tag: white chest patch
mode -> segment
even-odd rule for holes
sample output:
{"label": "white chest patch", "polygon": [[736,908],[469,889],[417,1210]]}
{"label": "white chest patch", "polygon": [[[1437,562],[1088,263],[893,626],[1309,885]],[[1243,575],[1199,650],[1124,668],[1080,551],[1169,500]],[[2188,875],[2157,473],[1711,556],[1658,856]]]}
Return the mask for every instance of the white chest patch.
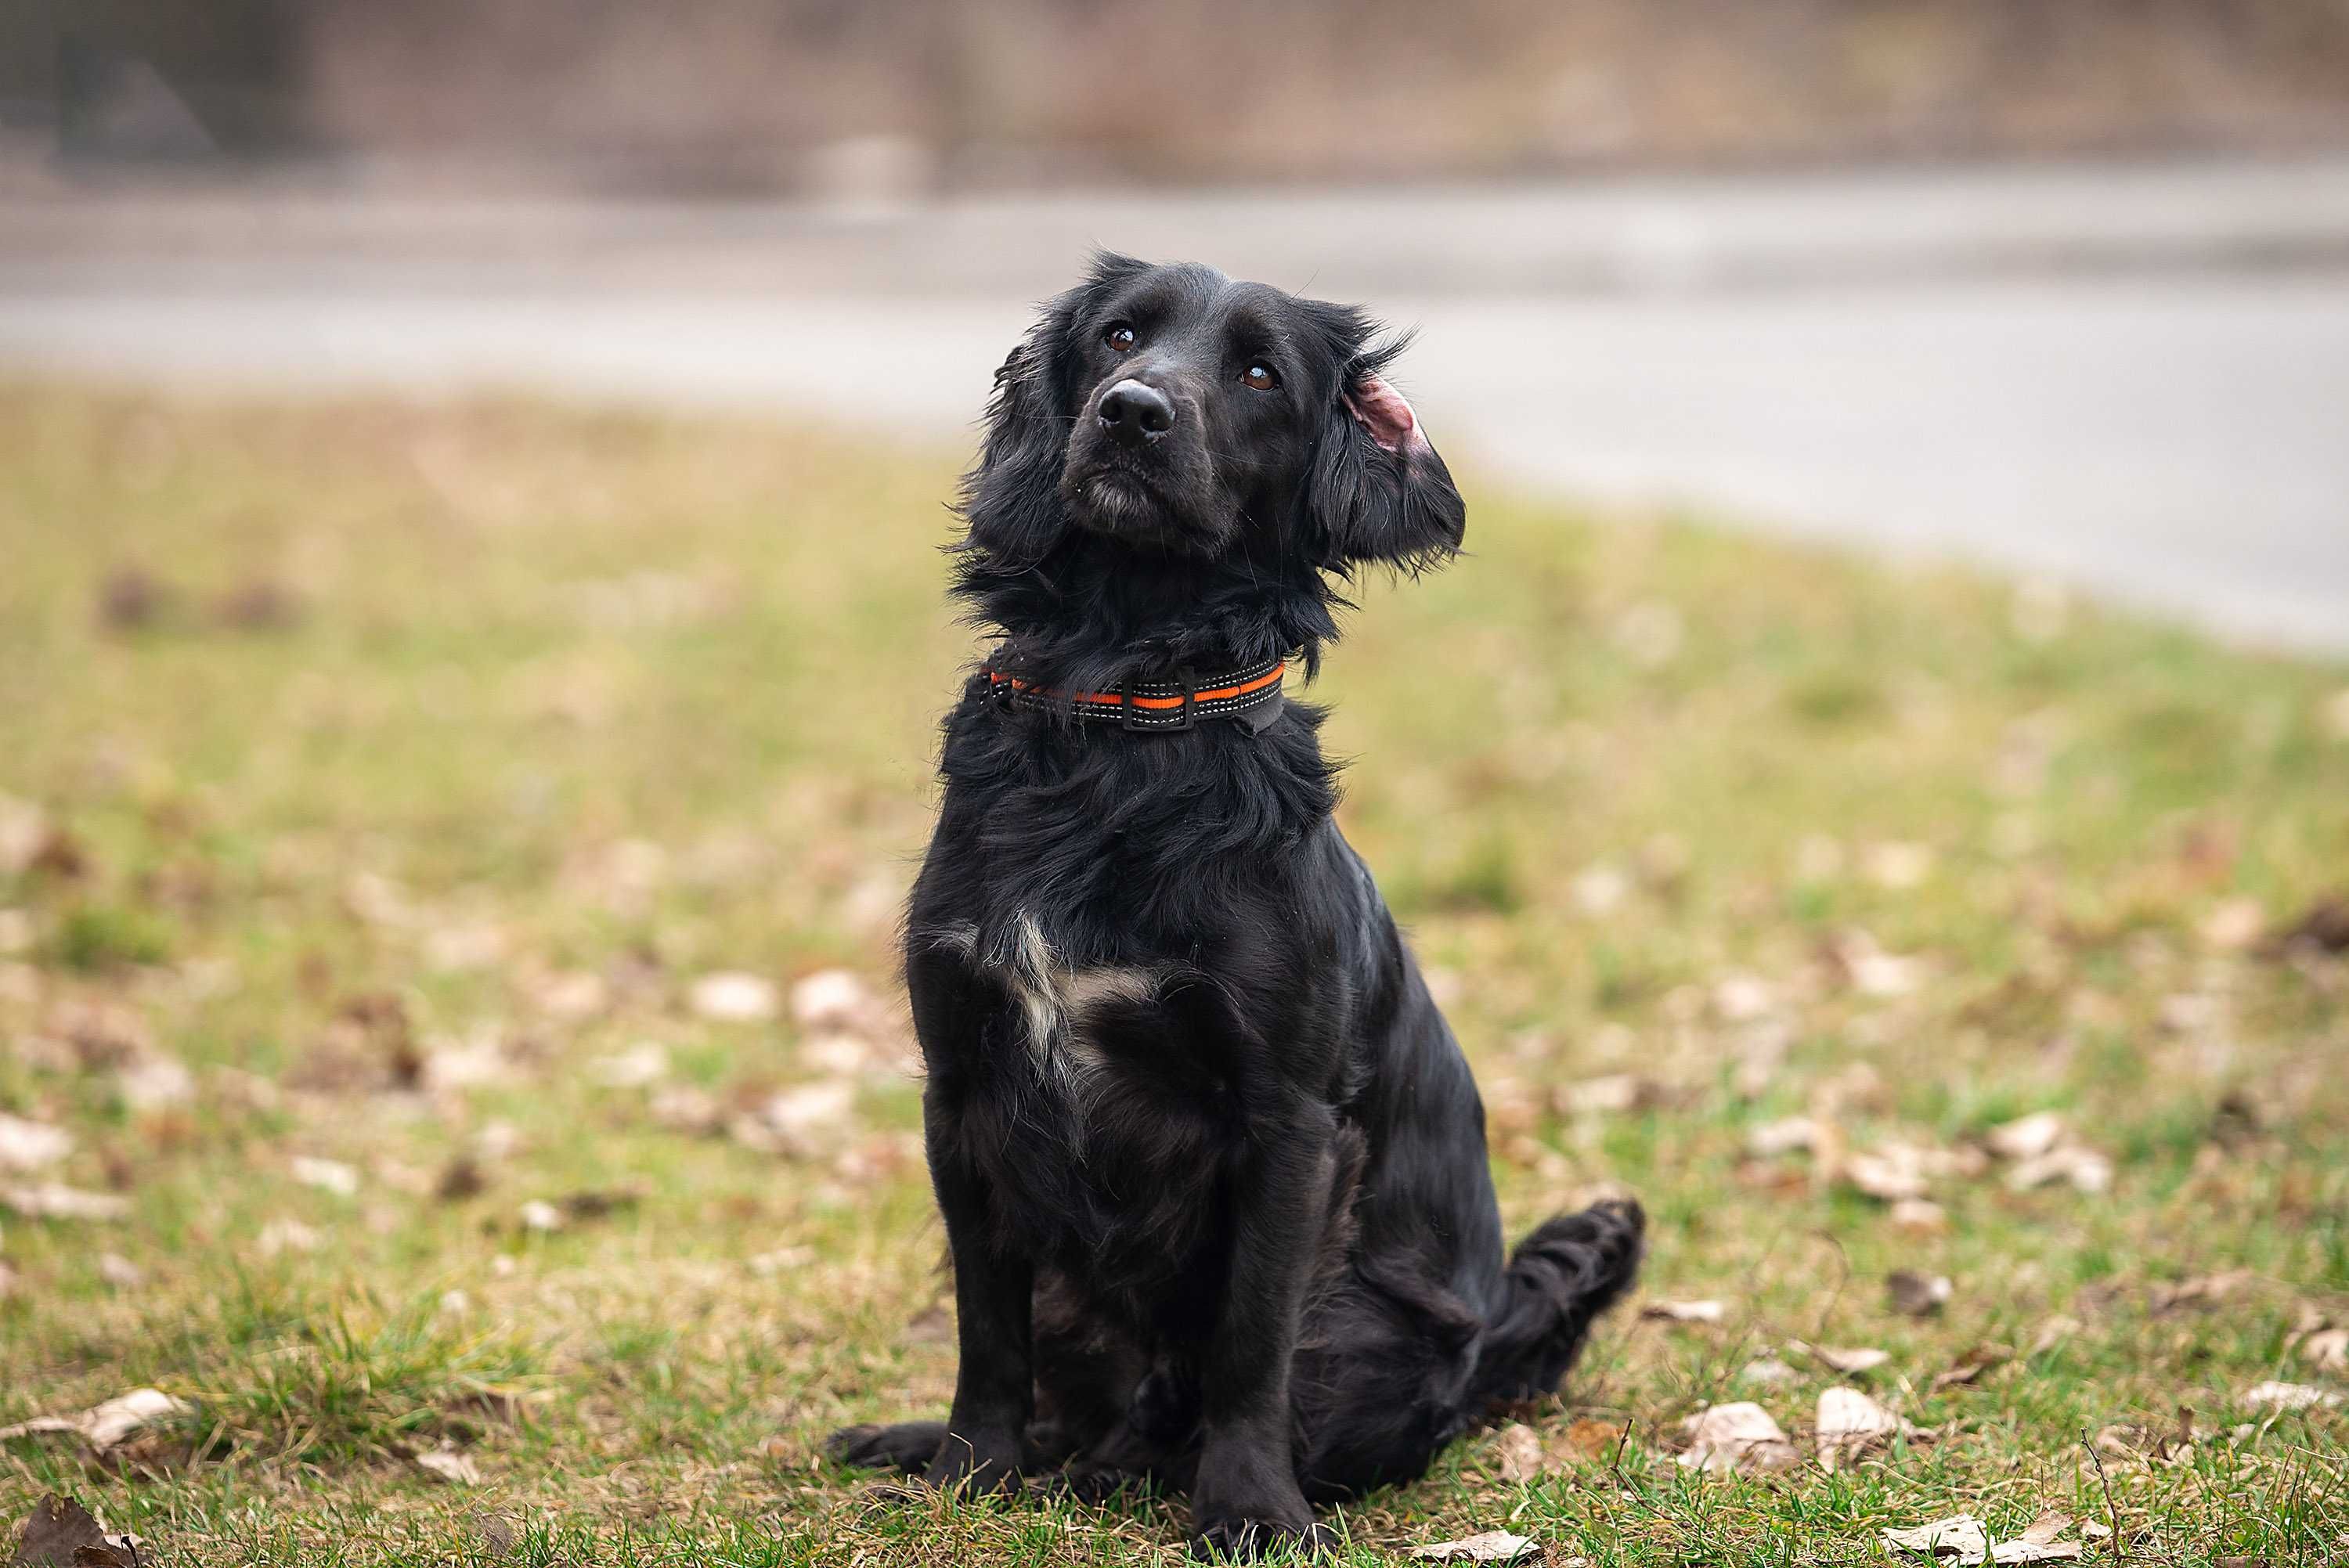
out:
{"label": "white chest patch", "polygon": [[996,973],[1017,999],[1022,1013],[1025,1047],[1040,1068],[1078,1099],[1090,1079],[1103,1065],[1103,1057],[1086,1031],[1091,1015],[1108,1002],[1146,1002],[1155,994],[1156,979],[1147,969],[1116,966],[1072,967],[1063,961],[1033,917],[1022,912],[995,941],[982,945],[976,929],[956,934],[963,939],[955,943],[974,962]]}

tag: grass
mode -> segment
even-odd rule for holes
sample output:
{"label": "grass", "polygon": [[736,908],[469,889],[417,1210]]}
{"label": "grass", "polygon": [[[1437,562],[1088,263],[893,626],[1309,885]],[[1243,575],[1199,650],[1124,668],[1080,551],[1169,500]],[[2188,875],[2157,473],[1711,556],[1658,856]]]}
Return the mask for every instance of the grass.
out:
{"label": "grass", "polygon": [[[876,1501],[814,1455],[832,1425],[942,1407],[953,1367],[908,1081],[861,1073],[851,1107],[782,1140],[727,1135],[774,1097],[844,1072],[833,1032],[696,1011],[697,978],[848,970],[887,995],[894,913],[933,808],[932,728],[973,645],[939,595],[952,454],[897,453],[792,429],[507,405],[227,405],[23,385],[0,390],[0,1110],[70,1130],[76,1148],[39,1177],[128,1199],[123,1220],[1,1219],[0,1424],[157,1385],[191,1409],[102,1459],[56,1437],[0,1443],[0,1520],[70,1490],[179,1563],[1153,1563],[1180,1553],[1179,1506]],[[2008,1536],[2046,1507],[2106,1519],[2105,1466],[2127,1562],[2330,1563],[2349,1553],[2344,1410],[2249,1410],[2243,1394],[2268,1378],[2349,1391],[2297,1346],[2305,1323],[2349,1318],[2349,1016],[2341,960],[2253,942],[2349,878],[2349,672],[2263,657],[1960,573],[1891,572],[1652,516],[1593,519],[1474,490],[1470,557],[1421,584],[1374,585],[1321,686],[1350,779],[1343,820],[1410,924],[1489,1093],[1501,1199],[1512,1230],[1604,1185],[1639,1191],[1657,1221],[1649,1296],[1723,1302],[1718,1324],[1612,1318],[1559,1402],[1524,1413],[1554,1458],[1532,1480],[1501,1480],[1501,1436],[1463,1440],[1426,1480],[1342,1511],[1353,1562],[1504,1525],[1597,1565],[1880,1562],[1880,1532],[1969,1511]],[[1848,1380],[1938,1437],[1771,1475],[1701,1475],[1674,1462],[1683,1420],[1708,1402],[1758,1399],[1804,1446],[1819,1391]],[[2107,1190],[2015,1186],[1971,1149],[1992,1127],[2045,1109],[2113,1165]],[[1898,1141],[1925,1150],[1941,1229],[1856,1188],[1847,1157]],[[1895,1313],[1885,1280],[1902,1268],[1953,1281],[1938,1315]],[[1822,1129],[1813,1153],[1750,1154],[1754,1130],[1804,1112]],[[1883,1348],[1883,1366],[1847,1379],[1795,1344]],[[415,1462],[447,1445],[481,1478],[452,1485]],[[295,1179],[298,1158],[357,1176],[349,1192]],[[610,1064],[650,1041],[649,1084]],[[523,1222],[532,1202],[567,1206],[557,1230]]]}

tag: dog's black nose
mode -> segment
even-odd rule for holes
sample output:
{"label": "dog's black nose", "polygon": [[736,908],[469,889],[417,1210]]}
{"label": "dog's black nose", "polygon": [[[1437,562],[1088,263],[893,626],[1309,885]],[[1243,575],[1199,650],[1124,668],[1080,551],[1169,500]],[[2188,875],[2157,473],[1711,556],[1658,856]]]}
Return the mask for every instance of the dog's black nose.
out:
{"label": "dog's black nose", "polygon": [[1099,401],[1098,417],[1109,432],[1123,444],[1137,447],[1162,438],[1174,427],[1174,406],[1164,394],[1135,379],[1127,378],[1112,386]]}

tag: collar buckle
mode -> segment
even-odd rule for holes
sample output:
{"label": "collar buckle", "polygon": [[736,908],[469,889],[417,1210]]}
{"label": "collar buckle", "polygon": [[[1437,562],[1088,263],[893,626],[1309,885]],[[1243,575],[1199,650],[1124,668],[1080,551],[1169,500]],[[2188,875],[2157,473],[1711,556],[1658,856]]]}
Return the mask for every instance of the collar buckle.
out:
{"label": "collar buckle", "polygon": [[1183,696],[1177,717],[1171,722],[1147,722],[1147,714],[1135,701],[1131,679],[1122,682],[1119,687],[1119,726],[1124,731],[1154,733],[1185,731],[1195,727],[1198,684],[1195,676],[1186,671],[1181,677]]}

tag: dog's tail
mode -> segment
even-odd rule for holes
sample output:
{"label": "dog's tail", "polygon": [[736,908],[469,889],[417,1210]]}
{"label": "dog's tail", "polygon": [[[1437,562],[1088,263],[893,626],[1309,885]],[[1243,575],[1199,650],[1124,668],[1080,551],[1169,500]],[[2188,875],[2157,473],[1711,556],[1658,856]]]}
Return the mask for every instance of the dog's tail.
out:
{"label": "dog's tail", "polygon": [[1644,1213],[1635,1200],[1602,1201],[1581,1212],[1555,1216],[1536,1228],[1516,1247],[1506,1270],[1500,1296],[1485,1331],[1472,1392],[1472,1409],[1480,1411],[1497,1403],[1547,1397],[1554,1391],[1578,1352],[1593,1320],[1619,1299],[1634,1281],[1643,1252]]}

